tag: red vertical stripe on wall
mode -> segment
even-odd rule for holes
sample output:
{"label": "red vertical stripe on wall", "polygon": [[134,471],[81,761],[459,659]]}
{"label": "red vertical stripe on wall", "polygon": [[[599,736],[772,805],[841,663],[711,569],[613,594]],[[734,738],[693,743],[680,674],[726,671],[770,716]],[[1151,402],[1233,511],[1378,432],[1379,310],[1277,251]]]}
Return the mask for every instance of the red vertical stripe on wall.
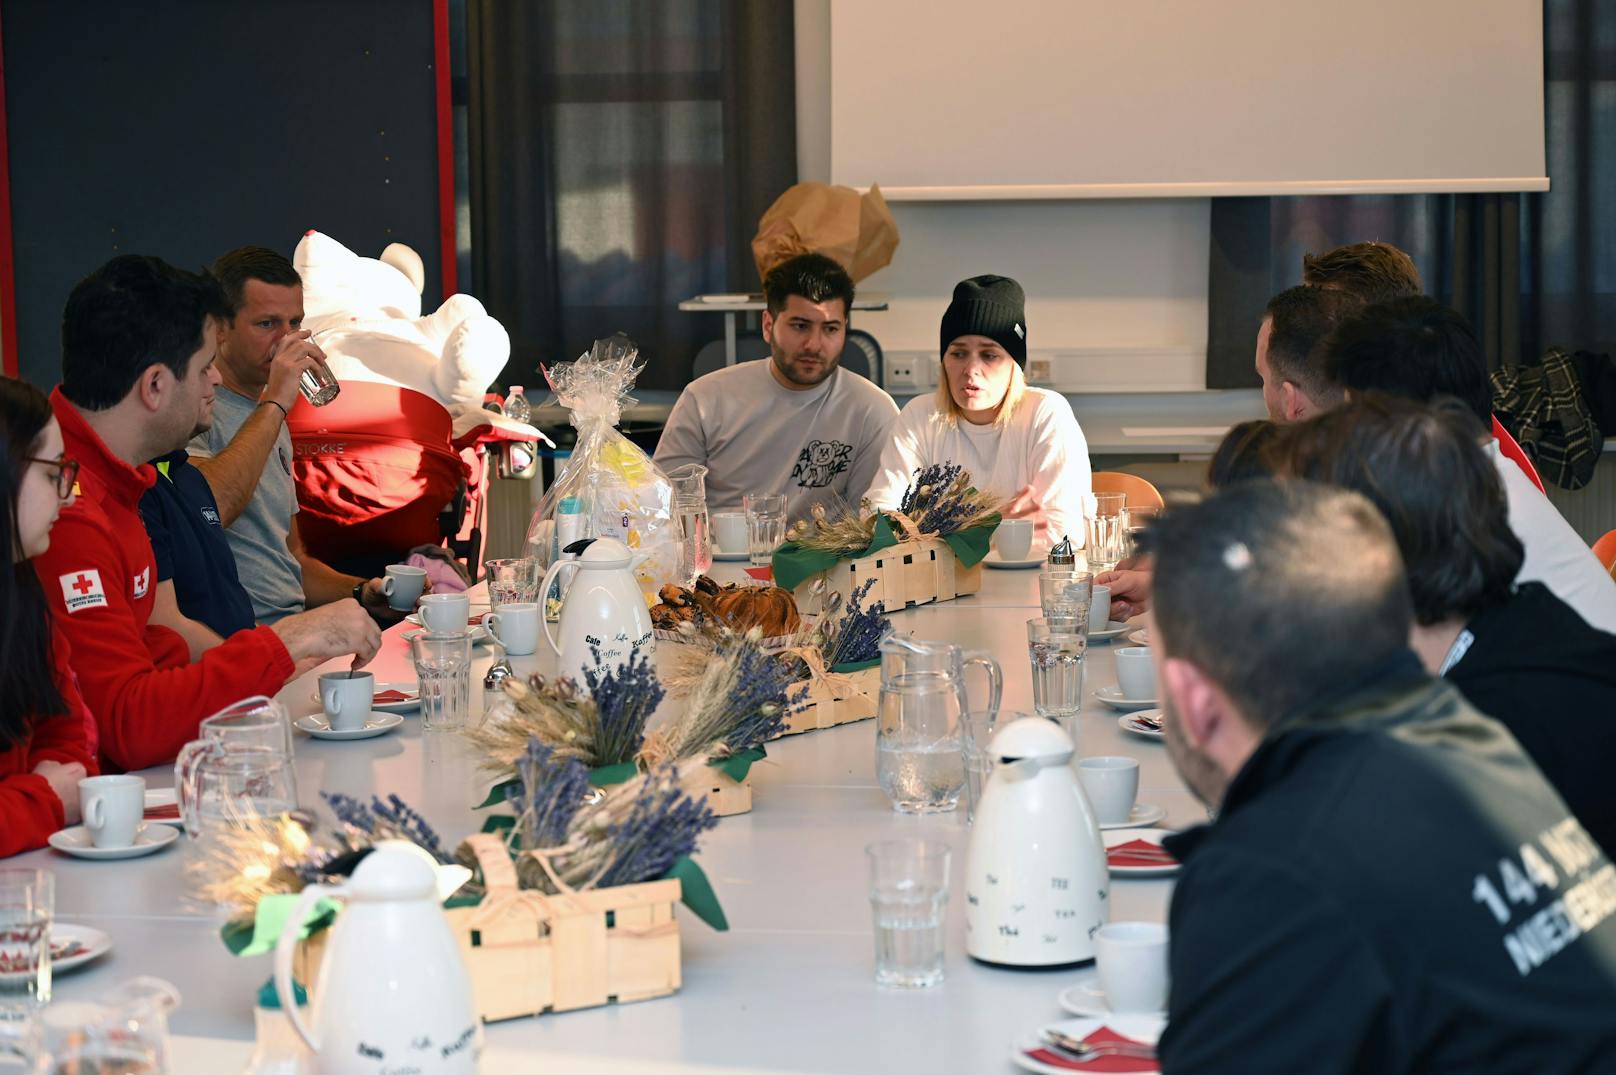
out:
{"label": "red vertical stripe on wall", "polygon": [[18,338],[15,321],[16,313],[9,163],[5,100],[3,34],[0,34],[0,350],[3,354],[3,368],[6,375],[16,377],[19,371]]}
{"label": "red vertical stripe on wall", "polygon": [[439,209],[442,297],[446,298],[458,291],[457,274],[458,256],[456,234],[456,214],[454,180],[454,157],[450,45],[448,0],[432,0],[434,31],[434,68],[436,75],[436,95]]}

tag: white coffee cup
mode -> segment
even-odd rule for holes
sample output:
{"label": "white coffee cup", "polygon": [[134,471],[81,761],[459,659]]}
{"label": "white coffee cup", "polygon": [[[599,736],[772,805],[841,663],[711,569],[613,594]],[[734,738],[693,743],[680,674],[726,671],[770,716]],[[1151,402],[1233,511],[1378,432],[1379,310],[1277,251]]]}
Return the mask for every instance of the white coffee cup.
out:
{"label": "white coffee cup", "polygon": [[1139,778],[1139,762],[1133,758],[1122,756],[1099,756],[1080,759],[1077,769],[1080,782],[1100,824],[1119,824],[1128,821],[1132,814],[1137,794]]}
{"label": "white coffee cup", "polygon": [[1029,557],[1033,533],[1033,521],[1025,519],[1007,519],[1000,522],[995,532],[994,541],[1001,559],[1007,561],[1023,561]]}
{"label": "white coffee cup", "polygon": [[323,674],[319,677],[319,689],[322,706],[329,725],[334,730],[343,731],[356,730],[363,727],[372,710],[374,691],[374,675],[369,672],[335,672]]}
{"label": "white coffee cup", "polygon": [[744,512],[718,512],[710,515],[711,530],[717,546],[717,550],[725,554],[746,554],[748,550],[748,529]]}
{"label": "white coffee cup", "polygon": [[481,625],[493,633],[508,654],[516,656],[531,655],[536,651],[540,629],[539,606],[535,603],[511,603],[502,605],[496,610],[484,615]]}
{"label": "white coffee cup", "polygon": [[1169,988],[1168,963],[1168,929],[1165,924],[1145,922],[1113,922],[1101,927],[1096,935],[1096,961],[1100,985],[1106,996],[1107,1003],[1113,1013],[1160,1013],[1165,1011]]}
{"label": "white coffee cup", "polygon": [[1118,684],[1125,699],[1144,701],[1156,698],[1156,687],[1152,649],[1136,646],[1118,649],[1115,654]]}
{"label": "white coffee cup", "polygon": [[133,844],[143,825],[145,781],[139,776],[125,774],[88,777],[80,780],[78,786],[83,823],[96,848],[126,848]]}
{"label": "white coffee cup", "polygon": [[1101,585],[1093,585],[1089,615],[1089,632],[1094,633],[1104,631],[1108,628],[1111,600],[1109,586]]}
{"label": "white coffee cup", "polygon": [[435,633],[457,633],[465,631],[468,623],[470,603],[469,598],[465,593],[445,593],[441,594],[427,594],[419,599],[417,614],[423,626]]}
{"label": "white coffee cup", "polygon": [[408,611],[413,608],[425,588],[427,577],[426,569],[400,564],[396,564],[386,567],[383,582],[383,593],[388,599],[389,606],[396,611]]}

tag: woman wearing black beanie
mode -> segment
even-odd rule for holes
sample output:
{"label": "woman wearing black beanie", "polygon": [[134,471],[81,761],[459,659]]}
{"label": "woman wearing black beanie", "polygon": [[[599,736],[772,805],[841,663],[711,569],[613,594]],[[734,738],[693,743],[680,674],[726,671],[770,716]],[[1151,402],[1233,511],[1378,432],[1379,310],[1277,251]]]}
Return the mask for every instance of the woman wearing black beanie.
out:
{"label": "woman wearing black beanie", "polygon": [[1092,498],[1090,465],[1085,439],[1068,402],[1058,393],[1026,385],[1023,369],[1027,354],[1024,289],[1008,276],[982,275],[958,283],[940,329],[941,374],[937,393],[913,399],[902,410],[867,499],[877,508],[896,508],[916,469],[945,461],[965,466],[980,487],[1001,497],[1005,518],[1030,518],[1035,524],[1035,545],[1044,548],[1068,534],[1080,543],[1085,530],[1083,519]]}

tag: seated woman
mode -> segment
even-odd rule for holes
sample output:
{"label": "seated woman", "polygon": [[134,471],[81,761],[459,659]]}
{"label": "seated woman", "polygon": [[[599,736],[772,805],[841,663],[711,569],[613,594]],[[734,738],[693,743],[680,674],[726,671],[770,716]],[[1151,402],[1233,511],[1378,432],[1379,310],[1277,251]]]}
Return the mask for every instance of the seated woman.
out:
{"label": "seated woman", "polygon": [[1455,401],[1430,405],[1370,396],[1281,432],[1267,455],[1277,474],[1343,486],[1367,496],[1388,520],[1404,560],[1416,616],[1410,643],[1430,673],[1450,680],[1476,708],[1507,726],[1606,853],[1616,852],[1616,796],[1609,792],[1609,758],[1616,755],[1616,636],[1595,628],[1539,582],[1515,583],[1525,553],[1508,523],[1508,506],[1497,469],[1481,447],[1485,432],[1471,411]]}
{"label": "seated woman", "polygon": [[1035,522],[1036,543],[1043,547],[1067,536],[1081,543],[1092,498],[1090,464],[1085,440],[1068,401],[1056,392],[1027,386],[1023,371],[1027,353],[1023,290],[1015,280],[988,274],[960,282],[942,319],[940,336],[942,374],[936,395],[915,398],[903,408],[867,498],[875,508],[896,509],[915,472],[931,464],[952,463],[965,467],[978,487],[1002,498],[1005,518],[1026,518]]}
{"label": "seated woman", "polygon": [[65,639],[53,629],[39,580],[28,559],[45,551],[59,510],[75,496],[78,465],[63,456],[63,436],[46,397],[31,385],[0,377],[0,523],[12,536],[7,561],[0,573],[0,779],[0,857],[43,846],[51,833],[79,820],[78,780],[98,772],[89,736],[93,725],[77,692]]}

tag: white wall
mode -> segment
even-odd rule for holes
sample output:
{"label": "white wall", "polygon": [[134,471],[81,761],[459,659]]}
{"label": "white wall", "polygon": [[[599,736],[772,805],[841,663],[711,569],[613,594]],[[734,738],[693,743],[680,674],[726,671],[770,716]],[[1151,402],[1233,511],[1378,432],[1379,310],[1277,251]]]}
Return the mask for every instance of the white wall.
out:
{"label": "white wall", "polygon": [[[1178,200],[891,203],[901,240],[892,264],[859,284],[863,291],[889,293],[891,310],[857,314],[856,324],[876,336],[889,358],[910,358],[935,381],[939,322],[955,282],[988,271],[1016,277],[1027,290],[1031,371],[1037,373],[1040,359],[1049,361],[1049,375],[1034,378],[1067,391],[1191,390],[1204,388],[1209,202],[1203,198]],[[799,180],[825,182],[830,174],[830,10],[828,0],[795,0]]]}

